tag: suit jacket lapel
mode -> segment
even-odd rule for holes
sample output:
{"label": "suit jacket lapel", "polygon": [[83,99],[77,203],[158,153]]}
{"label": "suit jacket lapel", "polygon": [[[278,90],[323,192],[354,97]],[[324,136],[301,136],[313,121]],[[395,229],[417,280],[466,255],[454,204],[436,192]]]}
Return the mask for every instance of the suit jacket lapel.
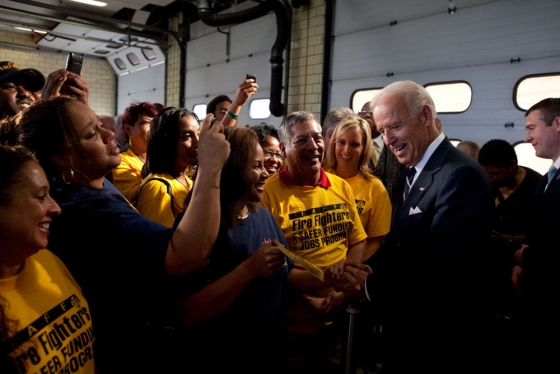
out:
{"label": "suit jacket lapel", "polygon": [[412,187],[408,195],[406,200],[402,201],[402,194],[404,190],[404,181],[406,178],[406,173],[402,173],[397,190],[398,198],[401,203],[393,217],[392,227],[396,227],[401,224],[408,216],[411,208],[417,207],[418,203],[434,182],[434,175],[440,170],[449,151],[453,146],[446,137],[443,142],[438,146],[417,178]]}

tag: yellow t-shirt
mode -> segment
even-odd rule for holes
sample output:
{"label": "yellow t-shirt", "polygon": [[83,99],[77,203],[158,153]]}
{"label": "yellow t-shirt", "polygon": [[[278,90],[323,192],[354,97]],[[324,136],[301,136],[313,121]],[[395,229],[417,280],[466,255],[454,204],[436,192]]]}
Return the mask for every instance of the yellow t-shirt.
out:
{"label": "yellow t-shirt", "polygon": [[349,184],[334,174],[325,173],[331,185],[330,187],[316,186],[297,186],[284,184],[280,178],[279,172],[268,179],[265,184],[265,190],[261,204],[270,211],[282,229],[291,250],[317,266],[325,268],[346,258],[348,247],[362,241],[367,238],[357,212],[353,193]]}
{"label": "yellow t-shirt", "polygon": [[363,226],[369,238],[387,235],[390,229],[392,209],[390,199],[387,191],[381,180],[375,177],[368,181],[359,174],[351,178],[345,179],[350,185],[353,191],[357,209]]}
{"label": "yellow t-shirt", "polygon": [[7,319],[17,321],[17,328],[7,342],[1,343],[13,346],[8,354],[13,366],[8,372],[35,373],[69,373],[92,374],[96,371],[93,356],[93,343],[95,338],[89,306],[75,281],[59,258],[49,251],[45,249],[27,258],[21,272],[13,277],[0,279],[0,294],[7,301],[4,306]]}
{"label": "yellow t-shirt", "polygon": [[[170,228],[172,227],[175,219],[180,213],[184,211],[184,203],[188,193],[192,188],[193,181],[187,177],[187,182],[188,188],[169,174],[150,174],[145,179],[140,188],[141,188],[136,206],[139,213],[152,220]],[[151,179],[154,177],[164,179],[170,184],[173,197],[173,205],[171,208],[171,197],[168,193],[167,186],[160,181]]]}
{"label": "yellow t-shirt", "polygon": [[138,189],[142,181],[141,171],[145,163],[129,149],[121,153],[121,162],[119,166],[114,169],[112,173],[113,177],[113,184],[123,195],[128,201],[133,202]]}

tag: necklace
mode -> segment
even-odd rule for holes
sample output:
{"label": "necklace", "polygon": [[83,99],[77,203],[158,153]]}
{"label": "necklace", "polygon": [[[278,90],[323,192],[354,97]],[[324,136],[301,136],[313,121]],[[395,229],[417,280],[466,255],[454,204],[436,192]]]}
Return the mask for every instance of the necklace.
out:
{"label": "necklace", "polygon": [[242,211],[242,213],[245,209],[246,210],[246,214],[244,215],[239,215],[238,218],[239,219],[243,220],[247,218],[248,218],[249,214],[249,211],[247,207],[244,207]]}

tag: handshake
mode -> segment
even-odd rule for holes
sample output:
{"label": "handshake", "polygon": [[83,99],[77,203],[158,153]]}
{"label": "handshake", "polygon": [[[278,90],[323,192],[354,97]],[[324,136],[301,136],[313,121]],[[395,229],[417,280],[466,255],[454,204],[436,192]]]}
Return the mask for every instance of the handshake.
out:
{"label": "handshake", "polygon": [[334,287],[336,291],[344,292],[345,296],[355,299],[363,299],[366,297],[365,288],[366,277],[371,274],[371,268],[368,266],[352,260],[343,260],[327,268],[325,275],[325,281],[328,281]]}

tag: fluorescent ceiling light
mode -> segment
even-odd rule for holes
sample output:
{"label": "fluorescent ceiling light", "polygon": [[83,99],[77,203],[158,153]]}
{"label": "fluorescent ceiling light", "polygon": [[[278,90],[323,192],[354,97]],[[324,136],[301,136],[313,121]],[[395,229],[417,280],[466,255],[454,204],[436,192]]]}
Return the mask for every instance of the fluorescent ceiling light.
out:
{"label": "fluorescent ceiling light", "polygon": [[104,7],[108,5],[107,3],[99,1],[93,0],[71,0],[71,1],[85,4],[93,6],[102,7]]}
{"label": "fluorescent ceiling light", "polygon": [[32,30],[28,28],[20,27],[14,27],[14,29],[22,30],[23,31],[27,31],[31,32]]}

